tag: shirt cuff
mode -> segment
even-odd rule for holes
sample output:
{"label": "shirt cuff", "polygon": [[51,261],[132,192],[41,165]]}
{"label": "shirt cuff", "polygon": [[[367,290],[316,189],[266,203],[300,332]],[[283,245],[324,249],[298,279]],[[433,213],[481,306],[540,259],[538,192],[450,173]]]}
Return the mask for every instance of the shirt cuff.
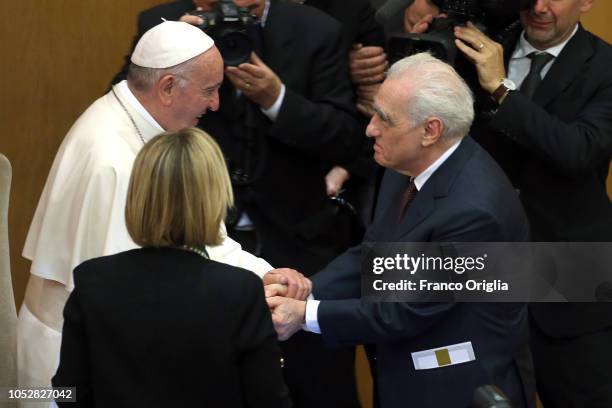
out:
{"label": "shirt cuff", "polygon": [[307,300],[306,303],[305,319],[304,330],[320,334],[321,332],[318,321],[318,308],[321,301],[312,299],[313,300]]}
{"label": "shirt cuff", "polygon": [[281,82],[281,89],[277,98],[273,105],[266,109],[261,108],[262,113],[268,117],[272,122],[275,122],[277,118],[285,96],[286,90],[285,85]]}

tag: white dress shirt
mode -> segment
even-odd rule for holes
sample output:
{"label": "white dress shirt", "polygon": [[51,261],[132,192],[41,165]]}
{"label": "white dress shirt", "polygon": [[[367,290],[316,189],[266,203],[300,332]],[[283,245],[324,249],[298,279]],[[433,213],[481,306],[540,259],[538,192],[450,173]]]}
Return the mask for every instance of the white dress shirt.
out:
{"label": "white dress shirt", "polygon": [[554,58],[543,67],[541,73],[542,80],[546,76],[555,60],[569,41],[576,33],[578,29],[578,23],[572,33],[564,42],[544,50],[539,50],[532,46],[525,37],[525,32],[523,31],[511,57],[508,68],[508,78],[514,82],[519,90],[525,78],[528,74],[531,66],[531,59],[527,56],[533,53],[546,53],[551,54]]}

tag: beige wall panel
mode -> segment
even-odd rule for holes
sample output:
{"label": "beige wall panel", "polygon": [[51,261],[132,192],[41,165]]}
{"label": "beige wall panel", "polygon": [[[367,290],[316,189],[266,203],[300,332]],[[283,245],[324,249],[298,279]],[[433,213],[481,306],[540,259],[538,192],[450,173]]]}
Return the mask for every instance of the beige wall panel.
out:
{"label": "beige wall panel", "polygon": [[159,0],[101,1],[61,0],[0,1],[0,15],[4,18],[0,28],[0,54],[3,60],[0,69],[0,149],[12,162],[14,175],[9,218],[11,249],[11,260],[16,301],[20,306],[29,272],[29,262],[22,258],[21,254],[27,231],[53,159],[58,147],[71,124],[90,103],[105,92],[111,79],[121,66],[123,57],[129,50],[136,26],[135,22],[138,11],[163,2]]}
{"label": "beige wall panel", "polygon": [[[592,9],[589,13],[585,14],[583,18],[583,23],[586,28],[604,39],[609,43],[612,43],[612,1],[608,0],[596,0]],[[612,165],[609,171],[607,182],[608,195],[612,200]]]}
{"label": "beige wall panel", "polygon": [[587,13],[583,16],[582,21],[585,28],[606,40],[608,43],[612,43],[612,3],[608,0],[595,0],[593,7],[590,12]]}

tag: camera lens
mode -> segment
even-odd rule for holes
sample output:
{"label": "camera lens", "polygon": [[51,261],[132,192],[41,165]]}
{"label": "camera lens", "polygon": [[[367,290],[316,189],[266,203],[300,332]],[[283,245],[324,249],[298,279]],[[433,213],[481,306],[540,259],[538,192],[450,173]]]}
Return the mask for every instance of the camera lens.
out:
{"label": "camera lens", "polygon": [[252,46],[250,38],[244,32],[232,30],[227,30],[224,32],[220,32],[216,40],[216,44],[223,58],[224,62],[227,66],[236,66],[249,60],[252,50]]}

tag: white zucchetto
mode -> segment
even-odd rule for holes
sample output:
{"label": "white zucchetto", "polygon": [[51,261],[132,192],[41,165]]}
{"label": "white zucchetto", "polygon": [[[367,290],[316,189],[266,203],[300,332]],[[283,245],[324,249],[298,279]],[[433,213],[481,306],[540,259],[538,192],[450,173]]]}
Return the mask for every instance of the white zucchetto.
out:
{"label": "white zucchetto", "polygon": [[166,21],[148,30],[139,40],[131,56],[131,62],[139,66],[147,68],[168,68],[180,64],[205,52],[214,46],[214,41],[200,29],[188,23],[172,21]]}

